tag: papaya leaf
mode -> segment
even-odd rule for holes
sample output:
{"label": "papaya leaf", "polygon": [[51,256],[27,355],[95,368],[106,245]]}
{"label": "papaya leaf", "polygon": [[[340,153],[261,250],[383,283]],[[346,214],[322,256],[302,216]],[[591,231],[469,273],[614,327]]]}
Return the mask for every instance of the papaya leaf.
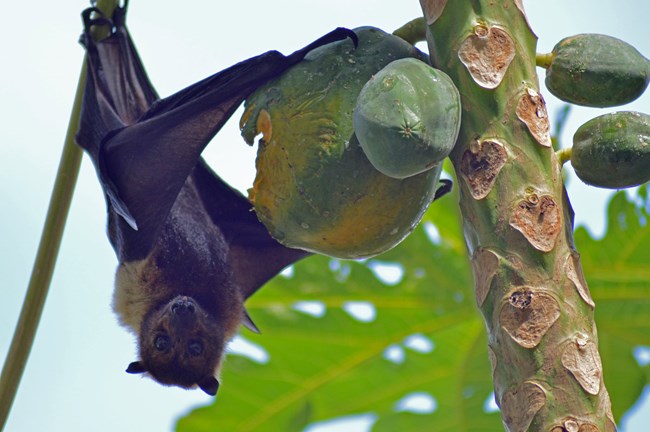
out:
{"label": "papaya leaf", "polygon": [[622,191],[613,196],[608,206],[607,231],[603,239],[593,239],[585,228],[577,228],[575,235],[576,246],[580,252],[587,281],[596,305],[595,315],[600,341],[600,348],[606,384],[611,397],[614,416],[617,420],[630,408],[642,393],[645,382],[643,370],[634,357],[633,352],[637,345],[650,345],[650,252],[650,227],[647,223],[650,203],[646,188],[640,188],[635,198],[630,198]]}
{"label": "papaya leaf", "polygon": [[[360,261],[340,261],[316,255],[295,265],[291,277],[277,277],[248,302],[248,309],[264,335],[243,334],[246,339],[261,347],[269,358],[260,363],[234,353],[228,357],[216,403],[197,409],[178,421],[177,431],[233,430],[242,431],[267,430],[302,431],[309,423],[367,413],[374,419],[373,431],[429,430],[434,423],[436,431],[491,431],[502,429],[499,412],[488,407],[493,392],[484,325],[475,305],[472,279],[456,203],[458,198],[452,193],[433,204],[417,230],[399,246],[375,259]],[[646,268],[649,257],[648,199],[643,188],[637,198],[631,201],[622,193],[615,195],[608,208],[608,233],[601,239],[594,239],[581,227],[576,232],[577,247],[582,253],[584,270],[594,298],[605,374],[617,419],[636,402],[646,382],[647,368],[642,368],[632,355],[635,346],[650,345],[650,271]],[[407,402],[417,398],[426,402],[415,406]],[[388,269],[394,273],[389,278],[381,274]]]}

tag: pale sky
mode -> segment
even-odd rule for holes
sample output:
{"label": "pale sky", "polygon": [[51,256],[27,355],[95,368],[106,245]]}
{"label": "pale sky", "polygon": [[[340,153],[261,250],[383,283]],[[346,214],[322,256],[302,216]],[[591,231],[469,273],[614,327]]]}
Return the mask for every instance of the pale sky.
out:
{"label": "pale sky", "polygon": [[[110,307],[116,258],[105,236],[105,206],[91,161],[85,157],[51,290],[37,337],[6,431],[169,431],[177,417],[211,400],[201,393],[161,387],[148,380],[125,374],[123,370],[135,356],[133,337],[118,325]],[[0,217],[0,291],[3,295],[3,309],[0,315],[0,356],[4,359],[26,288],[58,162],[83,54],[77,42],[81,29],[80,12],[88,3],[68,0],[64,2],[5,2],[0,37],[2,60],[0,70]],[[390,32],[421,13],[418,0],[300,0],[230,2],[203,0],[132,0],[128,17],[129,27],[154,85],[163,97],[234,63],[273,48],[288,54],[336,27],[374,25]],[[644,0],[605,1],[601,0],[529,0],[525,2],[531,24],[539,37],[539,51],[549,52],[559,39],[576,33],[604,33],[623,39],[650,57],[647,19],[650,15],[650,3]],[[206,152],[208,159],[220,161],[219,173],[235,186],[245,190],[252,183],[254,150],[246,146],[239,136],[237,114]],[[610,192],[589,188],[573,177],[568,188],[578,224],[586,224],[596,235],[604,231],[604,205]],[[650,399],[647,394],[638,411],[621,425],[622,432],[643,432],[650,423]],[[610,110],[574,109],[562,140],[568,144],[575,129],[586,120]],[[623,109],[650,113],[650,95],[646,95]],[[559,102],[541,87],[552,117],[557,112]],[[368,431],[367,424],[347,427],[352,432]]]}

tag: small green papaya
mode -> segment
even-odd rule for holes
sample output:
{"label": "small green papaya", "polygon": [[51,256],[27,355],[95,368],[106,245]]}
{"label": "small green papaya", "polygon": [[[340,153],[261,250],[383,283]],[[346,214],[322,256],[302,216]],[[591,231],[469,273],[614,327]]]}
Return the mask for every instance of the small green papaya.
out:
{"label": "small green papaya", "polygon": [[551,62],[546,72],[545,83],[550,92],[561,100],[579,105],[594,107],[610,107],[626,104],[636,99],[646,90],[650,77],[650,62],[632,46],[618,39],[609,36],[596,34],[581,34],[561,40],[553,49]]}
{"label": "small green papaya", "polygon": [[459,132],[461,116],[460,95],[452,81],[446,74],[415,58],[405,58],[391,62],[368,81],[359,94],[353,116],[354,129],[363,150],[374,167],[385,175],[399,179],[406,178],[425,171],[439,164],[452,150]]}
{"label": "small green papaya", "polygon": [[634,112],[617,112],[596,117],[578,128],[573,138],[574,143],[571,155],[571,163],[578,177],[586,183],[597,187],[617,189],[630,187],[642,184],[650,180],[650,115]]}
{"label": "small green papaya", "polygon": [[256,161],[256,177],[249,196],[258,217],[275,239],[287,246],[345,259],[368,257],[384,252],[403,240],[417,225],[434,196],[441,170],[441,164],[424,173],[401,180],[386,176],[374,168],[362,150],[353,129],[352,115],[358,95],[365,83],[386,65],[399,58],[412,57],[425,60],[425,55],[400,38],[371,27],[354,29],[359,41],[356,49],[350,40],[336,42],[313,50],[298,64],[276,79],[255,91],[246,101],[241,123],[242,135],[250,145],[261,132]]}

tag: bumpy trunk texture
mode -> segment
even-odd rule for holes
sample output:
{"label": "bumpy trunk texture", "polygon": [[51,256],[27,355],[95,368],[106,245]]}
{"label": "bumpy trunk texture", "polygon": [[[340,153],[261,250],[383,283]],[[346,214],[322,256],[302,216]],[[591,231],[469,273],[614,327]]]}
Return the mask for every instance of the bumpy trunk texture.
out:
{"label": "bumpy trunk texture", "polygon": [[561,168],[551,146],[547,113],[539,88],[535,67],[536,38],[527,22],[521,0],[420,0],[428,26],[427,36],[433,64],[450,75],[461,93],[463,108],[462,128],[452,159],[458,178],[465,236],[474,270],[476,300],[486,322],[496,397],[506,429],[512,432],[527,431],[577,432],[616,431],[608,394],[604,385],[593,316],[594,305],[582,272],[579,256],[573,245],[573,214],[562,183]]}

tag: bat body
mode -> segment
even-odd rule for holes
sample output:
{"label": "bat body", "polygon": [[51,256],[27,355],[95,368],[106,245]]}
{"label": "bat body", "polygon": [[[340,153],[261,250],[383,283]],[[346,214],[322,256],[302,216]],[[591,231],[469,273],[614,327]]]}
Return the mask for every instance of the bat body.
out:
{"label": "bat body", "polygon": [[[209,394],[214,394],[218,385],[217,376],[226,342],[232,338],[245,318],[244,297],[234,277],[228,252],[228,242],[222,231],[208,216],[197,189],[197,180],[192,173],[181,190],[149,255],[141,260],[120,263],[117,272],[113,306],[121,322],[137,335],[141,360],[132,363],[126,371],[133,373],[147,372],[161,383],[189,388],[196,384]],[[114,213],[112,217],[119,221],[119,216]]]}
{"label": "bat body", "polygon": [[[127,366],[128,373],[146,373],[162,384],[188,388],[199,387],[213,396],[219,387],[218,376],[225,346],[242,324],[256,331],[244,308],[244,301],[284,267],[308,255],[303,251],[286,248],[275,241],[256,217],[248,200],[221,180],[200,157],[202,150],[246,97],[258,87],[298,62],[314,47],[350,37],[356,44],[356,35],[347,29],[337,29],[289,56],[271,51],[239,63],[164,99],[159,99],[148,79],[125,25],[126,3],[109,20],[92,7],[83,13],[85,29],[81,40],[87,51],[87,79],[77,140],[93,160],[106,198],[108,210],[108,236],[118,258],[114,307],[121,323],[137,335],[140,358]],[[90,30],[94,25],[108,25],[112,35],[98,42],[93,40]]]}

